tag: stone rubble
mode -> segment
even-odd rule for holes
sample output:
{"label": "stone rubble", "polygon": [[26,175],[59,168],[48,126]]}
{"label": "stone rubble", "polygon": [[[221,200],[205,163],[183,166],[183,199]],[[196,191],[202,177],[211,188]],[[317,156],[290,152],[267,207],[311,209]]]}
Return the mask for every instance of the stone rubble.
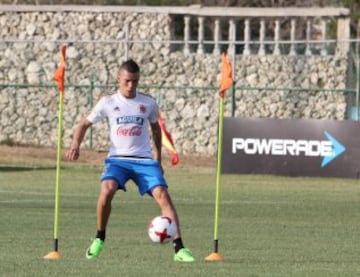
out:
{"label": "stone rubble", "polygon": [[[59,61],[59,48],[62,42],[67,44],[65,105],[63,124],[63,147],[69,147],[75,125],[102,95],[112,92],[116,87],[116,77],[120,63],[130,56],[141,65],[141,89],[157,99],[168,130],[172,135],[178,153],[208,156],[216,155],[219,105],[218,89],[220,76],[221,56],[210,53],[202,54],[191,53],[185,55],[177,45],[169,45],[172,31],[171,17],[163,14],[119,13],[94,13],[80,12],[0,12],[0,85],[0,143],[9,140],[17,143],[44,146],[57,146],[58,104],[59,98],[55,83],[51,79]],[[342,120],[347,117],[350,95],[345,92],[348,62],[346,56],[255,56],[239,56],[235,60],[235,75],[236,89],[234,96],[235,106],[233,111],[231,90],[227,92],[225,104],[225,116],[248,117],[332,119]],[[95,126],[91,137],[89,132],[83,145],[100,150],[107,150],[106,122]],[[128,25],[130,42],[126,43],[126,29]]]}

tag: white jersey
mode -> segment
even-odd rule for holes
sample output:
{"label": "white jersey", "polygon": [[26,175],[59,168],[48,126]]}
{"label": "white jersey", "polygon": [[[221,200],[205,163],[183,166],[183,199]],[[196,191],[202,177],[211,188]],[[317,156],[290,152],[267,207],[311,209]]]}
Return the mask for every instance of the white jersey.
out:
{"label": "white jersey", "polygon": [[155,123],[158,119],[158,106],[155,100],[151,97],[136,91],[136,97],[132,98],[126,98],[118,92],[108,96],[102,97],[88,116],[87,119],[94,124],[104,119],[108,120],[110,131],[110,147],[108,156],[123,156],[147,158],[152,158],[152,153],[149,129],[149,123]]}

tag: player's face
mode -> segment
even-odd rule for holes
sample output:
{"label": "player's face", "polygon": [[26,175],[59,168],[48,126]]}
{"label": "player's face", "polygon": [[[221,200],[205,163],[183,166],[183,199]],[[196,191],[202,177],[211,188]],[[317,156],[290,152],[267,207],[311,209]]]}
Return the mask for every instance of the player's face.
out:
{"label": "player's face", "polygon": [[139,81],[140,76],[139,72],[136,73],[132,73],[125,70],[121,70],[118,76],[118,82],[120,87],[120,91],[123,96],[127,98],[131,98],[135,97],[136,93],[136,89]]}

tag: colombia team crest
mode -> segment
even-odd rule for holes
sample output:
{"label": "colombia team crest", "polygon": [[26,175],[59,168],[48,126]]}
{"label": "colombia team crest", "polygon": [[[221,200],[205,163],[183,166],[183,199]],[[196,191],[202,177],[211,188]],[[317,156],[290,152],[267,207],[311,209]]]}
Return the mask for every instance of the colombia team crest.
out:
{"label": "colombia team crest", "polygon": [[146,106],[142,104],[139,106],[139,111],[142,113],[146,113]]}

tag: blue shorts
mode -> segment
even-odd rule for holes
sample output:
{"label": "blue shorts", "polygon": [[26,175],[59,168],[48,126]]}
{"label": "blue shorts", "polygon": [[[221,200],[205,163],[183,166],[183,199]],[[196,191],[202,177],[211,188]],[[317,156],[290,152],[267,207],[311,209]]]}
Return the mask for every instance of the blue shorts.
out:
{"label": "blue shorts", "polygon": [[104,163],[104,171],[101,178],[101,181],[111,179],[115,180],[118,184],[118,189],[126,191],[126,182],[131,179],[137,186],[140,194],[143,195],[146,193],[152,195],[152,191],[155,187],[160,186],[167,187],[166,179],[164,179],[162,171],[159,162],[155,160],[145,159],[121,159],[107,158]]}

